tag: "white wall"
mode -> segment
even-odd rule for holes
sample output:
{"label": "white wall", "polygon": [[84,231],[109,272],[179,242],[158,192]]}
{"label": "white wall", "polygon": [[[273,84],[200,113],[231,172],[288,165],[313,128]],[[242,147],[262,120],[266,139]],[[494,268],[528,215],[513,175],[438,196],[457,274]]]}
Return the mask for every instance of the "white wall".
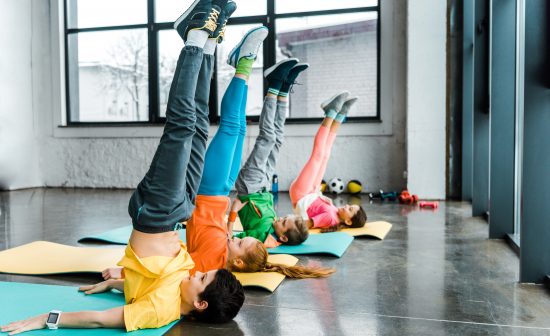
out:
{"label": "white wall", "polygon": [[[25,188],[42,184],[38,168],[39,156],[36,145],[35,132],[37,125],[34,112],[38,108],[34,106],[33,95],[33,78],[35,65],[32,61],[33,48],[32,29],[32,22],[28,19],[31,12],[31,0],[2,0],[0,15],[0,43],[2,50],[0,57],[0,189],[10,189]],[[48,107],[45,111],[50,112],[52,108]]]}
{"label": "white wall", "polygon": [[[65,111],[63,53],[59,46],[63,47],[62,23],[59,19],[59,10],[62,6],[62,0],[32,0],[32,16],[34,20],[32,41],[27,38],[19,42],[33,45],[32,60],[36,65],[32,70],[33,94],[19,96],[18,101],[32,99],[34,116],[39,126],[35,130],[40,153],[40,169],[42,176],[40,180],[26,178],[27,185],[134,188],[147,169],[162,131],[161,127],[127,127],[71,128],[63,127]],[[405,183],[402,172],[406,169],[405,154],[405,54],[406,4],[400,1],[382,1],[382,10],[381,119],[381,123],[345,124],[336,141],[326,178],[337,176],[346,179],[360,179],[371,189],[399,190]],[[318,125],[289,125],[286,129],[287,136],[282,151],[278,169],[280,189],[285,190],[301,168],[311,149],[312,139]],[[245,144],[245,156],[251,151],[257,130],[257,126],[251,126]],[[19,22],[29,20],[27,12],[17,18]],[[30,10],[17,4],[19,12]],[[17,29],[15,25],[7,27],[8,31]],[[211,127],[211,134],[215,133],[216,127]],[[10,139],[17,140],[19,136],[13,135]],[[21,0],[11,2],[20,4]],[[8,45],[16,45],[15,41]]]}
{"label": "white wall", "polygon": [[408,189],[413,193],[418,194],[420,198],[429,199],[445,199],[446,158],[446,108],[445,104],[446,90],[446,10],[447,2],[439,0],[417,0],[408,1],[407,16],[407,85],[406,89],[407,99],[407,155]]}

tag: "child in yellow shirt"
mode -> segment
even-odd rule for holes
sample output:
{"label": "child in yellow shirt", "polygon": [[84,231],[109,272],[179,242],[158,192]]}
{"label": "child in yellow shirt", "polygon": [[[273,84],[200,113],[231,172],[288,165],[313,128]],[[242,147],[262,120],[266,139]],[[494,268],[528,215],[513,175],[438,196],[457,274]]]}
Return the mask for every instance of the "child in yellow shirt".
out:
{"label": "child in yellow shirt", "polygon": [[[95,285],[80,287],[87,294],[99,293],[113,288],[124,291],[126,305],[103,311],[64,312],[58,316],[56,328],[124,328],[129,331],[145,328],[159,328],[184,316],[192,316],[203,322],[227,322],[237,314],[244,301],[244,291],[238,280],[226,269],[189,273],[195,265],[186,247],[180,240],[177,230],[181,228],[180,222],[188,219],[193,212],[196,194],[201,179],[208,131],[208,99],[216,42],[222,39],[226,21],[236,8],[235,2],[225,0],[200,0],[193,3],[175,23],[175,27],[186,44],[180,55],[169,95],[164,132],[148,172],[138,186],[130,199],[129,213],[132,218],[133,229],[125,254],[118,265],[124,267],[124,280],[110,279]],[[19,333],[25,331],[46,328],[49,314],[42,314],[28,319],[11,323],[1,328],[1,332]]]}

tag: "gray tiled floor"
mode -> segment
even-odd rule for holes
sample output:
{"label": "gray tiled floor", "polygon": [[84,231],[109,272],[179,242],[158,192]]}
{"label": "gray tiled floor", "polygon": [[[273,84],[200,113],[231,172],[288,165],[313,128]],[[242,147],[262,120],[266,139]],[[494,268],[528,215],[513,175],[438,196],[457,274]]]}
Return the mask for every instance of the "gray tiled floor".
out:
{"label": "gray tiled floor", "polygon": [[[518,284],[518,258],[503,241],[486,239],[488,227],[483,220],[470,217],[470,204],[457,202],[442,203],[437,211],[418,210],[392,203],[371,205],[364,195],[362,199],[350,198],[351,202],[362,202],[371,220],[385,220],[395,224],[385,241],[357,238],[341,259],[321,256],[300,257],[301,263],[336,267],[337,273],[328,279],[316,280],[286,280],[273,295],[261,290],[247,289],[245,305],[234,322],[219,326],[182,322],[172,328],[168,335],[462,335],[550,335],[550,293],[541,286]],[[37,240],[47,240],[76,246],[78,238],[128,224],[126,205],[131,191],[108,190],[35,189],[0,193],[0,250]],[[0,281],[12,281],[72,285],[97,282],[100,278],[86,275],[35,277],[0,275]],[[291,211],[287,194],[280,194],[278,210],[281,214]],[[340,196],[337,201],[346,203],[348,196]]]}

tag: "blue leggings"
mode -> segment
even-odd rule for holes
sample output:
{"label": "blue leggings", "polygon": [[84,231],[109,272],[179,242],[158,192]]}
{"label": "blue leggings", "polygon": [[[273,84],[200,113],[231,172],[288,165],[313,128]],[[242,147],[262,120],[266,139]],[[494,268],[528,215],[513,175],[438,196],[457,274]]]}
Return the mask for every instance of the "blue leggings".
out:
{"label": "blue leggings", "polygon": [[198,195],[219,196],[225,196],[229,195],[239,173],[242,155],[242,151],[243,143],[246,132],[246,107],[248,86],[246,84],[245,80],[234,77],[227,89],[222,100],[221,107],[220,125],[206,152],[205,161],[201,183],[198,190]]}

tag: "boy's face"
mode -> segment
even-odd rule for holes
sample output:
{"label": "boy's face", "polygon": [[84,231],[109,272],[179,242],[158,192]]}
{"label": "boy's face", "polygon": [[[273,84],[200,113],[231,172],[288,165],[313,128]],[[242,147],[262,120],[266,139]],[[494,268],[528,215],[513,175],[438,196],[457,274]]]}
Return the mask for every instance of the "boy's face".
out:
{"label": "boy's face", "polygon": [[296,226],[294,220],[295,217],[293,215],[289,215],[287,216],[278,218],[274,221],[273,226],[275,233],[278,237],[285,235],[288,230],[295,230]]}
{"label": "boy's face", "polygon": [[208,285],[214,281],[216,274],[217,270],[212,270],[204,273],[197,271],[193,276],[189,276],[183,279],[180,286],[182,298],[191,299],[194,301],[199,299],[199,294],[203,292]]}

